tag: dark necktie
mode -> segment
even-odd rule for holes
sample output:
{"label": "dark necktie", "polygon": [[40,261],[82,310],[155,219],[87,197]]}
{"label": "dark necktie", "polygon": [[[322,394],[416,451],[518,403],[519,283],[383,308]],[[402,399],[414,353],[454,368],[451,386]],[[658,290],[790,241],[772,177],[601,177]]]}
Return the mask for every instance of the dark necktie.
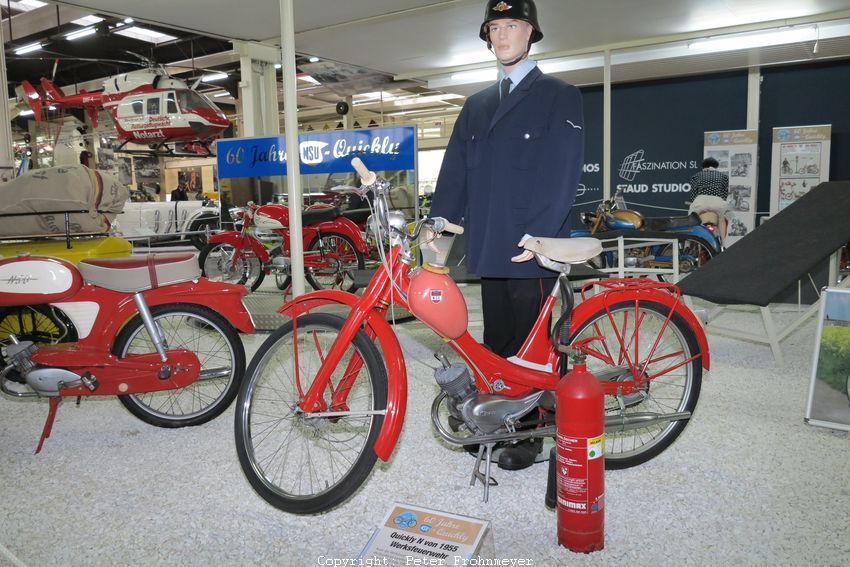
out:
{"label": "dark necktie", "polygon": [[506,77],[501,81],[500,86],[500,101],[505,100],[509,94],[510,90],[511,83],[511,79]]}

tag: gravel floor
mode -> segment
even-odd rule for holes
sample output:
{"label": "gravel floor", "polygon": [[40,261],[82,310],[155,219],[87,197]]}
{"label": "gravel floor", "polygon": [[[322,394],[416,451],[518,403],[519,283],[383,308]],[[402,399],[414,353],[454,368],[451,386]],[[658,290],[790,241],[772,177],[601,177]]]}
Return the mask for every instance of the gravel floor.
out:
{"label": "gravel floor", "polygon": [[[60,566],[165,565],[319,565],[356,557],[392,502],[409,503],[492,520],[496,556],[501,559],[526,559],[533,565],[847,565],[850,554],[850,481],[848,477],[848,433],[804,425],[815,325],[812,319],[783,343],[787,365],[775,367],[768,348],[711,336],[712,370],[705,379],[697,412],[681,437],[669,450],[643,466],[606,474],[606,549],[590,555],[575,555],[556,545],[556,516],[543,506],[547,465],[539,464],[520,472],[495,471],[500,485],[491,490],[489,504],[481,501],[481,488],[467,486],[473,459],[440,443],[430,429],[429,408],[437,389],[432,377],[432,351],[446,346],[415,322],[398,324],[410,371],[408,417],[393,459],[378,466],[359,493],[338,509],[315,517],[294,517],[269,506],[250,489],[237,463],[233,437],[233,408],[209,424],[184,430],[164,430],[141,423],[112,398],[63,402],[51,437],[40,455],[32,455],[47,411],[47,402],[1,398],[0,461],[0,565]],[[250,355],[264,336],[244,337]],[[757,316],[740,315],[740,327],[756,326]]]}

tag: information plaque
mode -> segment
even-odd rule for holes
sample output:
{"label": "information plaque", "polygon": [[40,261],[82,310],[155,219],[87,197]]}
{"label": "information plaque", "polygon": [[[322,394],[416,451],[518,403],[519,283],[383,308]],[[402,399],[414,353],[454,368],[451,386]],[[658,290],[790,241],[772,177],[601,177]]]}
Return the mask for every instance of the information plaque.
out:
{"label": "information plaque", "polygon": [[470,565],[475,558],[492,556],[492,549],[484,550],[485,547],[492,547],[492,538],[488,538],[491,522],[483,520],[406,504],[394,503],[376,529],[358,558],[365,565],[367,561],[375,565],[402,566],[421,565]]}

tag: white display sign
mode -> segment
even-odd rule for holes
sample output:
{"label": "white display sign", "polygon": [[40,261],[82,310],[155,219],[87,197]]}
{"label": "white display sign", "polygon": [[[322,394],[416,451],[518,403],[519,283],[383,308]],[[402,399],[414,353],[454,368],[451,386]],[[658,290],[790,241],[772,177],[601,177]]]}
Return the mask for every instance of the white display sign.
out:
{"label": "white display sign", "polygon": [[774,215],[804,195],[815,186],[829,180],[829,171],[831,136],[831,125],[773,128],[771,174],[771,201],[770,214]]}
{"label": "white display sign", "polygon": [[490,526],[488,521],[428,509],[416,506],[395,503],[390,508],[358,558],[362,564],[369,562],[374,565],[403,566],[420,565],[469,565],[470,560],[479,555],[482,541]]}
{"label": "white display sign", "polygon": [[724,246],[730,246],[755,228],[756,199],[757,189],[757,170],[756,163],[758,134],[757,130],[736,130],[732,131],[704,132],[704,157],[714,157],[719,163],[718,170],[729,175],[729,187],[726,234],[722,236]]}

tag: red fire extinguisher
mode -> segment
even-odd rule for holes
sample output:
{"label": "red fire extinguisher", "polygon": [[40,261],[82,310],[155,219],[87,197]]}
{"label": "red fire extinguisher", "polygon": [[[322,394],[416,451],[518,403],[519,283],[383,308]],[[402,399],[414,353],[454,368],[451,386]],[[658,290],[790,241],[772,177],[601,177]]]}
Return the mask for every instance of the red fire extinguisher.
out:
{"label": "red fire extinguisher", "polygon": [[556,478],[557,496],[558,542],[572,551],[586,553],[604,549],[604,394],[602,386],[594,375],[587,370],[583,354],[576,354],[573,367],[560,381],[556,390]]}

